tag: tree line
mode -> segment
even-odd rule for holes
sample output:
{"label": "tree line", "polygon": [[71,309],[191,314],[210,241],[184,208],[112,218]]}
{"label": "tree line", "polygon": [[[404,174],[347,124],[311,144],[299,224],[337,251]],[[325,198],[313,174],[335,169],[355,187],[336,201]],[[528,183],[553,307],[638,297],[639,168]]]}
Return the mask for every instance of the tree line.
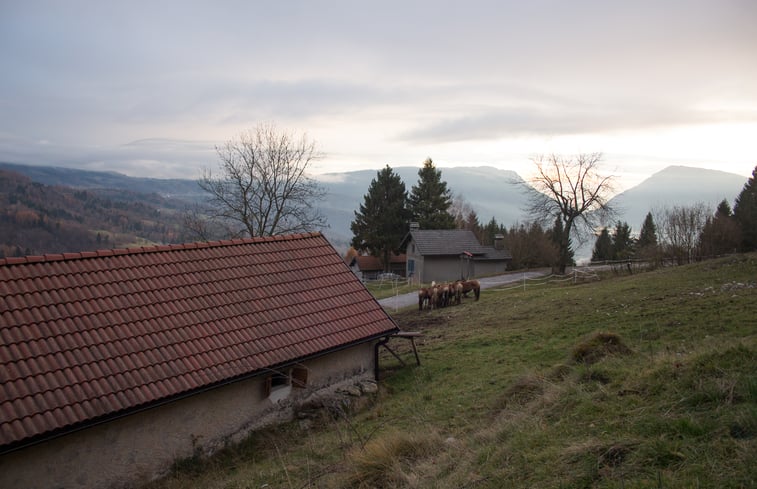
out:
{"label": "tree line", "polygon": [[682,264],[727,254],[757,250],[757,166],[735,200],[733,209],[725,198],[720,202],[714,213],[703,203],[686,206],[667,207],[648,212],[637,237],[633,237],[631,227],[625,222],[618,221],[613,229],[603,228],[597,237],[592,254],[592,261],[612,261],[638,259],[658,264],[665,261]]}
{"label": "tree line", "polygon": [[[398,248],[413,221],[422,229],[466,229],[472,231],[483,245],[492,245],[499,234],[512,257],[511,269],[552,266],[559,274],[574,263],[573,238],[584,244],[599,229],[592,256],[594,260],[651,259],[670,259],[680,263],[724,253],[757,250],[757,166],[731,209],[724,199],[713,215],[702,205],[664,209],[649,213],[637,238],[632,236],[630,225],[617,220],[614,230],[602,226],[616,215],[608,203],[613,191],[614,178],[599,172],[600,152],[572,156],[552,155],[534,157],[535,177],[522,185],[528,196],[529,221],[505,226],[493,217],[484,224],[464,196],[453,196],[431,158],[426,159],[410,192],[389,165],[376,173],[351,223],[353,251],[380,257],[388,268],[390,254],[403,252]],[[112,199],[85,191],[67,191],[39,186],[10,173],[0,173],[0,184],[5,200],[0,218],[6,239],[0,248],[0,256],[67,250],[79,251],[105,245],[114,247],[143,236],[154,243],[270,235],[318,230],[328,226],[317,205],[326,193],[308,173],[312,164],[323,156],[314,141],[269,123],[259,125],[216,148],[221,164],[216,172],[207,169],[199,182],[208,199],[182,214],[180,226],[175,224],[175,217],[136,199]],[[53,200],[44,197],[54,190],[61,195]]]}
{"label": "tree line", "polygon": [[[493,219],[483,224],[462,195],[453,197],[440,171],[429,157],[419,170],[417,183],[409,190],[389,165],[377,172],[350,224],[352,253],[365,253],[381,258],[387,271],[390,254],[402,252],[400,245],[412,222],[418,222],[420,229],[468,229],[475,233],[482,244],[492,244],[496,235],[501,235],[513,258],[511,268],[552,266],[559,274],[574,263],[574,238],[581,244],[596,238],[594,258],[598,260],[672,256],[679,262],[728,251],[757,249],[754,236],[757,225],[753,178],[746,185],[732,212],[721,204],[713,217],[701,208],[671,208],[649,216],[638,238],[633,238],[628,224],[618,221],[612,234],[604,225],[614,220],[615,213],[609,203],[614,191],[614,177],[600,173],[601,152],[574,155],[545,155],[532,158],[536,176],[523,184],[528,196],[528,222],[512,224],[509,228]],[[220,164],[218,173],[207,171],[199,183],[209,196],[206,202],[185,216],[184,229],[197,239],[216,237],[263,236],[320,229],[328,225],[316,206],[325,193],[315,180],[308,176],[308,168],[323,155],[312,140],[278,128],[273,124],[262,124],[217,148]]]}
{"label": "tree line", "polygon": [[518,269],[559,265],[561,254],[560,242],[566,241],[568,248],[564,253],[565,259],[572,264],[574,256],[570,239],[564,240],[565,232],[562,219],[556,218],[551,226],[545,226],[537,221],[513,224],[509,228],[492,217],[488,222],[482,223],[472,206],[460,195],[453,197],[440,170],[436,168],[431,158],[427,158],[418,172],[418,180],[408,193],[404,183],[389,165],[379,171],[371,183],[358,210],[354,211],[355,218],[350,225],[353,233],[351,254],[364,253],[380,257],[387,268],[390,255],[402,253],[400,243],[409,230],[411,222],[417,223],[420,229],[463,229],[471,231],[483,245],[493,245],[497,236],[501,236],[505,247],[512,255],[511,269]]}

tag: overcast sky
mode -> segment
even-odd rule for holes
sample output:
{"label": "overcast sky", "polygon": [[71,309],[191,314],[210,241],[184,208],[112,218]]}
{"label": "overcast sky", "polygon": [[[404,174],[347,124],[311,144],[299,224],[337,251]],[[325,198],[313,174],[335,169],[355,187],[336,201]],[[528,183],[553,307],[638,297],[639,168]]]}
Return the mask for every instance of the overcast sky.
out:
{"label": "overcast sky", "polygon": [[683,165],[717,169],[749,176],[757,163],[757,4],[754,0],[554,1],[265,1],[69,1],[0,0],[0,161],[112,170],[136,176],[193,178],[218,163],[214,147],[261,122],[272,122],[315,139],[326,156],[314,169],[317,173],[415,165],[432,156],[438,167],[488,165],[528,175],[533,166],[529,159],[537,154],[603,152],[606,172],[622,175],[624,188],[667,166]]}

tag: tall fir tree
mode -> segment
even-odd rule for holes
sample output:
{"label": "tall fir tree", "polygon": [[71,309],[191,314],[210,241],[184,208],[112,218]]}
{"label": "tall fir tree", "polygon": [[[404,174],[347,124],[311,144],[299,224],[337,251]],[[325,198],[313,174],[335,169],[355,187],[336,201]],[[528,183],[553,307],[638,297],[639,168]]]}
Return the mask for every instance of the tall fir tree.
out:
{"label": "tall fir tree", "polygon": [[388,270],[391,253],[400,253],[399,246],[402,239],[408,231],[411,214],[407,205],[408,196],[405,186],[400,177],[388,165],[377,173],[377,177],[371,181],[368,191],[358,211],[354,212],[355,218],[350,225],[353,235],[351,246],[362,252],[367,251],[373,256],[381,257],[385,270]]}
{"label": "tall fir tree", "polygon": [[734,217],[728,202],[724,199],[718,206],[714,216],[708,217],[702,230],[699,237],[699,254],[704,258],[712,257],[724,254],[733,253],[738,250],[741,244],[741,230],[737,222]]}
{"label": "tall fir tree", "polygon": [[644,249],[650,247],[656,247],[658,243],[656,224],[655,223],[651,212],[648,212],[643,223],[638,240],[637,244],[640,249]]}
{"label": "tall fir tree", "polygon": [[627,223],[618,221],[615,228],[612,238],[613,244],[613,259],[618,260],[624,260],[630,258],[634,253],[634,241],[631,236],[631,228]]}
{"label": "tall fir tree", "polygon": [[757,165],[736,200],[733,210],[733,215],[740,228],[741,234],[741,247],[742,251],[750,251],[757,250]]}
{"label": "tall fir tree", "polygon": [[418,173],[419,177],[418,184],[412,187],[409,197],[409,207],[412,214],[412,219],[418,223],[421,229],[454,229],[456,225],[455,218],[449,211],[452,204],[452,197],[445,181],[441,179],[441,170],[436,169],[431,158],[427,158]]}
{"label": "tall fir tree", "polygon": [[613,242],[608,230],[605,226],[602,230],[596,240],[592,254],[591,261],[607,261],[613,259]]}
{"label": "tall fir tree", "polygon": [[507,233],[507,229],[502,225],[497,223],[495,217],[492,217],[490,221],[486,225],[481,228],[481,237],[479,238],[480,242],[484,245],[492,245],[495,243],[495,239],[497,235],[503,235],[503,236]]}

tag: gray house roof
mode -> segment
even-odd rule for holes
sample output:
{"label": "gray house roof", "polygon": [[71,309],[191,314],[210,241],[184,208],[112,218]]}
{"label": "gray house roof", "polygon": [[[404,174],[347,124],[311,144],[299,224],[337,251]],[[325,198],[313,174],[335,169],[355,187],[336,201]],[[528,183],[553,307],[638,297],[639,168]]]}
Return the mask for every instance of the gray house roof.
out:
{"label": "gray house roof", "polygon": [[415,243],[417,253],[424,256],[440,256],[459,255],[465,252],[470,253],[474,259],[482,260],[508,260],[513,258],[507,250],[481,245],[472,231],[455,229],[456,230],[411,230],[403,239],[401,247],[405,248],[411,240]]}

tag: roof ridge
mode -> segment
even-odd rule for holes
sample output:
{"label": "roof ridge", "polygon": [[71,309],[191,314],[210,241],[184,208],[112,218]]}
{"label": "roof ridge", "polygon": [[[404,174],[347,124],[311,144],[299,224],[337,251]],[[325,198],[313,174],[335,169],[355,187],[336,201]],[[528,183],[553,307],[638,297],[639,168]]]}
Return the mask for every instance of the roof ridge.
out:
{"label": "roof ridge", "polygon": [[291,234],[244,238],[238,238],[223,240],[203,241],[175,244],[158,245],[127,248],[115,248],[92,251],[53,253],[38,255],[29,255],[21,257],[8,257],[0,259],[0,266],[4,266],[85,259],[113,256],[130,255],[180,250],[213,248],[246,244],[283,241],[308,238],[323,235],[318,231],[313,232],[295,233]]}

